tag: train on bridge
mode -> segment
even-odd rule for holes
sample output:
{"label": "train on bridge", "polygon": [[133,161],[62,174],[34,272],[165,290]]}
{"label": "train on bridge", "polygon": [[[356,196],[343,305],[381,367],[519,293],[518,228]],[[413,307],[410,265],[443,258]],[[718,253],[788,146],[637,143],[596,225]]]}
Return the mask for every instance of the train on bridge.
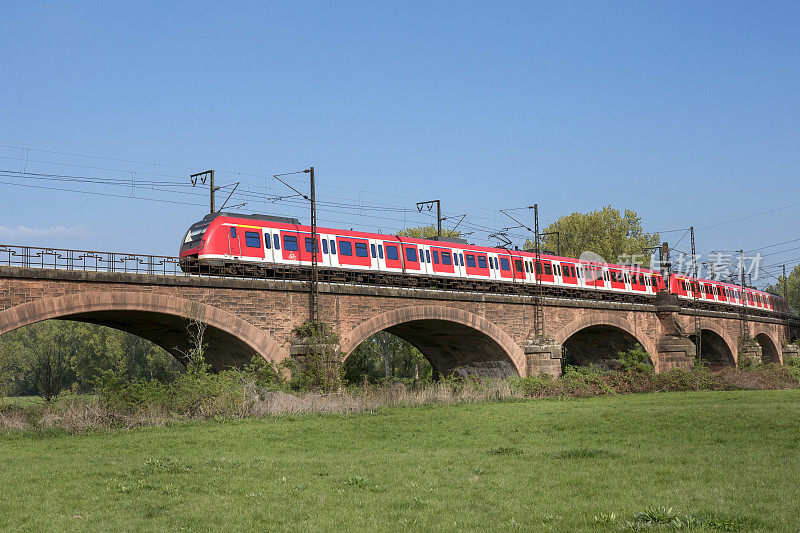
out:
{"label": "train on bridge", "polygon": [[[318,228],[316,243],[312,239],[311,227],[300,224],[297,219],[277,216],[214,213],[193,224],[186,233],[180,247],[180,267],[187,272],[205,271],[223,275],[245,275],[249,272],[272,273],[309,269],[312,264],[312,253],[316,245],[318,266],[324,281],[363,281],[365,273],[388,282],[406,279],[429,286],[437,281],[466,281],[477,287],[517,286],[521,288],[537,284],[550,288],[594,293],[613,296],[652,297],[667,286],[660,271],[635,266],[593,262],[541,253],[537,264],[534,252],[471,245],[460,239],[439,238],[421,239],[329,228]],[[668,289],[680,299],[715,306],[746,308],[785,317],[790,311],[784,299],[769,293],[716,280],[701,279],[672,273]]]}

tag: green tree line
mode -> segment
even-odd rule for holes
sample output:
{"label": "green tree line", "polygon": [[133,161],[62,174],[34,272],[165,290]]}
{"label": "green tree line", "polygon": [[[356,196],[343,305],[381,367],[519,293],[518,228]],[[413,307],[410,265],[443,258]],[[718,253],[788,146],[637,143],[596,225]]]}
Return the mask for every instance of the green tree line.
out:
{"label": "green tree line", "polygon": [[127,379],[153,379],[168,381],[184,370],[183,365],[169,353],[140,337],[107,327],[84,323],[58,320],[49,320],[0,335],[0,381],[6,394],[15,396],[40,395],[47,398],[61,390],[71,390],[84,393],[92,393],[103,373],[110,372]]}

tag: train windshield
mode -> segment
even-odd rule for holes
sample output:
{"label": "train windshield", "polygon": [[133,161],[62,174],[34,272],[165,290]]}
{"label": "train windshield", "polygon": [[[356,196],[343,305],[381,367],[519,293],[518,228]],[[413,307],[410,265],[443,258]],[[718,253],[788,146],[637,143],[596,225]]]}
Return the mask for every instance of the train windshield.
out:
{"label": "train windshield", "polygon": [[210,223],[205,223],[203,224],[195,224],[187,231],[186,235],[182,244],[182,248],[185,249],[194,247],[202,238],[204,234]]}

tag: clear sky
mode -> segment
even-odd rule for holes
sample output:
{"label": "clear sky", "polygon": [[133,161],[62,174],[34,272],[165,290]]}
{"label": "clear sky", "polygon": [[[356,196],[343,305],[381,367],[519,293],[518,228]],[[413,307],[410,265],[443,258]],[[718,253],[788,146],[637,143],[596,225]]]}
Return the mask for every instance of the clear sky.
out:
{"label": "clear sky", "polygon": [[[698,251],[752,249],[796,239],[790,243],[765,249],[764,265],[800,259],[800,30],[800,2],[251,2],[3,2],[0,7],[3,24],[0,40],[4,81],[0,86],[0,169],[12,172],[0,175],[0,242],[174,255],[185,228],[207,212],[204,192],[185,187],[191,170],[214,168],[222,185],[239,181],[246,212],[270,212],[308,218],[306,205],[294,199],[269,202],[266,197],[291,193],[268,176],[315,165],[319,187],[321,224],[388,231],[432,220],[429,213],[416,214],[414,202],[440,198],[446,216],[468,215],[462,225],[475,243],[494,244],[487,233],[512,224],[496,211],[539,202],[543,223],[573,211],[589,211],[607,205],[639,211],[649,232],[696,227]],[[35,173],[134,181],[132,185],[34,179]],[[688,249],[688,237],[681,231],[662,234],[679,249]],[[21,184],[115,194],[121,197],[37,189]],[[716,224],[795,204],[785,209],[729,224]],[[520,245],[525,231],[512,230],[514,241]],[[303,185],[301,174],[290,183]]]}

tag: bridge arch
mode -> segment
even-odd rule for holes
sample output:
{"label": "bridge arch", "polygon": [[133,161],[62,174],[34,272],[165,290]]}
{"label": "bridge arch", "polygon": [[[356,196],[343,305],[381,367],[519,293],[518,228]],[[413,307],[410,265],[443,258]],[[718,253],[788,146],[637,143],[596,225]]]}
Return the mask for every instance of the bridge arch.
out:
{"label": "bridge arch", "polygon": [[289,354],[261,329],[227,312],[202,303],[167,295],[147,292],[94,292],[42,298],[0,311],[0,335],[9,331],[48,319],[60,319],[86,322],[110,327],[131,333],[146,339],[161,347],[179,359],[190,347],[187,326],[192,319],[206,324],[205,340],[208,345],[206,352],[206,360],[214,369],[218,370],[247,363],[254,352],[273,362],[278,362]]}
{"label": "bridge arch", "polygon": [[[703,321],[701,324],[701,343],[699,359],[709,366],[712,370],[720,370],[726,367],[736,367],[738,359],[738,346],[731,338],[727,331],[712,321]],[[690,335],[690,339],[697,345],[697,340],[696,335]]]}
{"label": "bridge arch", "polygon": [[579,365],[595,364],[604,368],[611,368],[613,364],[612,360],[616,357],[618,352],[633,348],[637,342],[649,353],[653,364],[657,366],[655,343],[643,331],[628,320],[612,313],[594,312],[580,317],[565,325],[555,336],[555,341],[564,348],[565,356],[564,363],[572,362]]}
{"label": "bridge arch", "polygon": [[763,363],[769,363],[782,364],[782,359],[779,348],[781,345],[766,329],[758,328],[761,330],[754,334],[754,338],[758,343],[761,348],[762,358]]}
{"label": "bridge arch", "polygon": [[343,335],[341,342],[341,349],[346,358],[360,344],[369,337],[381,331],[386,331],[409,342],[422,352],[436,370],[444,374],[471,375],[504,378],[523,374],[525,356],[520,346],[503,330],[491,322],[473,313],[452,307],[433,305],[421,305],[402,308],[385,312],[369,319]]}

